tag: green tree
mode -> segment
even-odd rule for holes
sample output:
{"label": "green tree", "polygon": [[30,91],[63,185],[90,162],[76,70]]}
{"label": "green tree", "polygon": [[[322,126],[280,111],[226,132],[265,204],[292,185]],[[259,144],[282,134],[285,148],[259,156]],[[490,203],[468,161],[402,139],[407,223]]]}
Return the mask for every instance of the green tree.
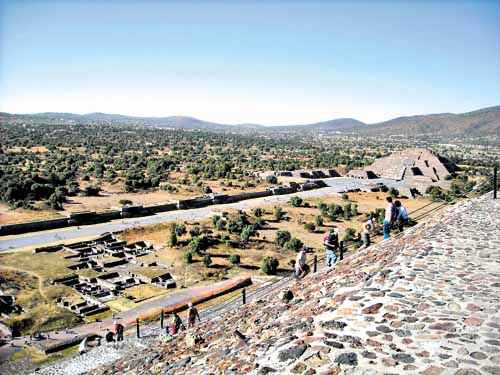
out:
{"label": "green tree", "polygon": [[264,274],[269,275],[275,275],[277,271],[279,265],[279,261],[275,258],[273,257],[267,256],[262,259],[261,264],[261,269]]}
{"label": "green tree", "polygon": [[186,251],[185,253],[184,251],[183,257],[186,264],[191,264],[193,261],[193,255],[190,251]]}
{"label": "green tree", "polygon": [[274,209],[274,216],[275,220],[279,222],[281,220],[285,217],[285,213],[281,207],[277,206],[275,206]]}
{"label": "green tree", "polygon": [[322,227],[324,224],[323,217],[320,215],[316,215],[315,218],[315,223],[316,227]]}
{"label": "green tree", "polygon": [[258,218],[263,216],[263,209],[259,207],[257,207],[252,210],[254,216]]}
{"label": "green tree", "polygon": [[178,242],[177,234],[175,229],[175,225],[172,225],[170,229],[170,234],[168,242],[169,247],[173,247],[177,246]]}
{"label": "green tree", "polygon": [[290,200],[290,204],[294,207],[300,207],[302,205],[303,201],[301,197],[297,196],[293,196]]}
{"label": "green tree", "polygon": [[303,246],[303,242],[299,239],[294,237],[287,242],[285,244],[285,248],[289,250],[296,251],[300,250]]}
{"label": "green tree", "polygon": [[209,268],[212,263],[212,259],[210,255],[206,254],[203,258],[203,262],[206,267]]}
{"label": "green tree", "polygon": [[232,254],[229,258],[230,263],[234,265],[240,264],[240,255],[236,254]]}
{"label": "green tree", "polygon": [[289,231],[283,230],[278,230],[276,234],[275,243],[280,247],[284,247],[285,243],[291,240],[291,235]]}
{"label": "green tree", "polygon": [[311,223],[309,222],[304,224],[304,229],[308,231],[309,232],[313,233],[316,229],[316,227],[314,223]]}
{"label": "green tree", "polygon": [[255,229],[253,225],[248,225],[244,227],[241,233],[240,237],[243,242],[248,242],[251,236],[255,235]]}

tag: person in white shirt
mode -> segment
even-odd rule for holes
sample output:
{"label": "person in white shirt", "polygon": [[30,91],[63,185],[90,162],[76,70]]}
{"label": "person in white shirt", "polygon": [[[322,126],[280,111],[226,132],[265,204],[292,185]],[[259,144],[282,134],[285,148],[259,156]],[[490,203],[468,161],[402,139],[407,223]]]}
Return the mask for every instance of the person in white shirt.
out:
{"label": "person in white shirt", "polygon": [[303,247],[299,252],[297,255],[295,265],[295,277],[298,278],[304,277],[307,272],[306,255],[306,253],[305,248]]}
{"label": "person in white shirt", "polygon": [[397,214],[395,207],[392,201],[392,197],[388,196],[386,199],[388,204],[387,205],[385,210],[385,214],[383,226],[383,230],[384,240],[389,239],[390,235],[391,227],[394,222],[396,218],[396,214]]}

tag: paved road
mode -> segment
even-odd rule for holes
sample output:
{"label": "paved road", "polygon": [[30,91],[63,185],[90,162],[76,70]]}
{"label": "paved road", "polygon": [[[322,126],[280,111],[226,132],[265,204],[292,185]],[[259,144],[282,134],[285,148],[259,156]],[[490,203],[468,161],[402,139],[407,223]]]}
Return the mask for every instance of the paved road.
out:
{"label": "paved road", "polygon": [[86,237],[98,236],[105,232],[114,232],[141,226],[179,220],[200,220],[211,216],[216,213],[230,208],[239,209],[246,209],[265,204],[270,204],[283,203],[288,201],[290,197],[296,195],[305,198],[325,196],[338,193],[347,189],[361,188],[369,183],[382,182],[391,187],[400,187],[402,182],[382,179],[376,179],[367,181],[348,178],[344,177],[338,178],[329,178],[323,180],[330,186],[320,189],[291,194],[259,198],[223,205],[216,205],[195,209],[170,211],[150,216],[112,221],[106,223],[76,227],[71,227],[46,231],[10,236],[5,236],[0,239],[0,251],[3,251],[30,246],[38,246]]}

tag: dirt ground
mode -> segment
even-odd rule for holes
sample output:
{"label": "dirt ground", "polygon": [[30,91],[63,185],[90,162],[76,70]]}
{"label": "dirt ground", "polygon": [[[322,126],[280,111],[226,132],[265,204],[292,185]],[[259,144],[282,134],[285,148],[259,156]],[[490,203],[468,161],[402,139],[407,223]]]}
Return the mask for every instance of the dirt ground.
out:
{"label": "dirt ground", "polygon": [[5,224],[9,224],[27,222],[32,221],[52,219],[59,218],[63,217],[63,213],[57,211],[51,210],[31,210],[19,208],[14,210],[10,209],[7,204],[0,203],[0,225]]}

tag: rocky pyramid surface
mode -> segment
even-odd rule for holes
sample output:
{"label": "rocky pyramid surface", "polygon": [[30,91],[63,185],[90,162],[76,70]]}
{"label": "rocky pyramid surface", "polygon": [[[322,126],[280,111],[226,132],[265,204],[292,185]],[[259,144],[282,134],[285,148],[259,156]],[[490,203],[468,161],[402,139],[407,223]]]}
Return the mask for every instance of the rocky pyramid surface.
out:
{"label": "rocky pyramid surface", "polygon": [[199,325],[197,331],[204,341],[191,346],[183,332],[170,342],[155,341],[149,347],[94,370],[92,374],[376,374],[500,374],[500,202],[489,195],[456,205],[427,222],[410,229],[402,237],[384,242],[348,256],[334,268],[319,272],[286,286],[295,297],[287,302],[282,298],[283,290],[275,291],[262,300],[258,300]]}

